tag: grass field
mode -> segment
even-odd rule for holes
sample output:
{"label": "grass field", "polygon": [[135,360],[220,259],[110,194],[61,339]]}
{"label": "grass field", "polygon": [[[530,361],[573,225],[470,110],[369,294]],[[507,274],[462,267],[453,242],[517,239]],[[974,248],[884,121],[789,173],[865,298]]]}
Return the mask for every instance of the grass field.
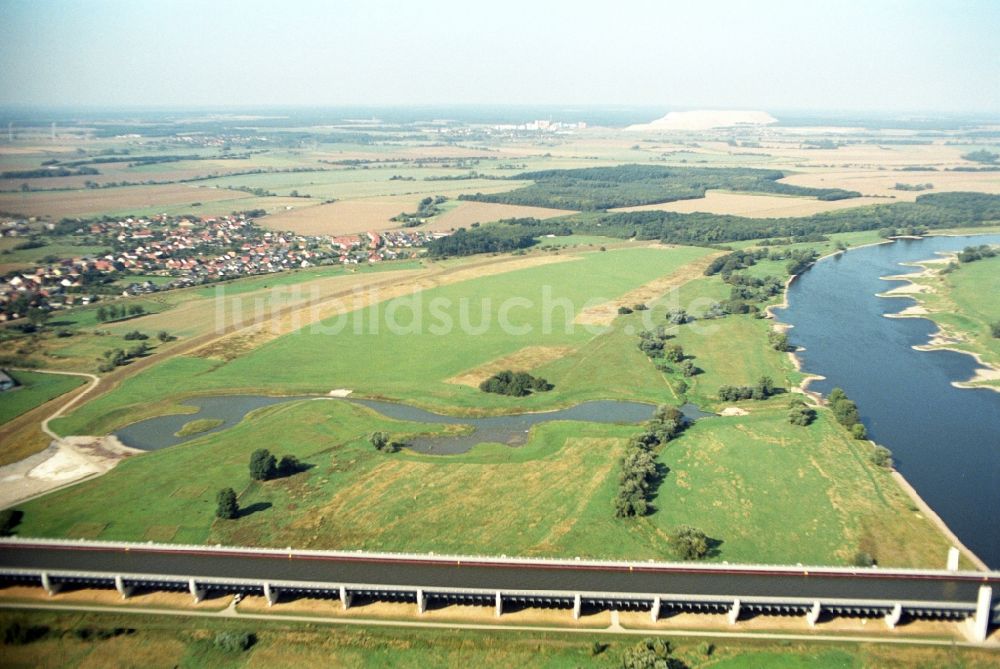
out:
{"label": "grass field", "polygon": [[[107,667],[118,666],[218,668],[293,666],[299,667],[412,668],[468,666],[490,668],[525,667],[555,669],[582,667],[600,669],[620,666],[622,654],[641,638],[599,634],[516,631],[473,631],[314,625],[280,621],[236,620],[99,613],[5,611],[0,614],[0,624],[5,628],[12,623],[48,629],[44,638],[25,645],[2,645],[5,666],[13,668]],[[913,647],[870,644],[839,644],[760,640],[702,639],[678,636],[670,638],[674,655],[694,669],[706,667],[733,669],[837,669],[935,667],[982,669],[995,666],[995,652],[986,649]],[[243,653],[226,653],[214,647],[213,640],[220,631],[251,632],[257,635],[255,646]],[[95,632],[111,632],[117,628],[128,632],[102,640]],[[594,642],[603,645],[600,654],[593,654]]]}
{"label": "grass field", "polygon": [[[399,439],[437,427],[389,421],[361,407],[342,401],[304,401],[265,408],[231,429],[128,460],[104,476],[22,505],[25,516],[19,532],[26,535],[323,548],[643,559],[671,559],[668,537],[677,525],[694,524],[720,542],[713,560],[848,565],[858,550],[870,552],[885,566],[929,566],[939,564],[948,544],[929,521],[918,516],[887,473],[867,463],[867,442],[852,441],[824,410],[819,421],[809,428],[791,428],[785,418],[787,401],[780,397],[765,403],[746,403],[750,416],[704,420],[660,452],[660,461],[670,469],[654,501],[656,513],[630,522],[612,517],[621,448],[637,427],[563,422],[536,426],[528,445],[518,448],[486,444],[460,456],[427,456],[407,452],[380,454],[367,443],[368,431],[383,429]],[[250,452],[264,446],[279,455],[292,454],[313,467],[293,476],[263,483],[251,482],[247,468]],[[232,522],[213,519],[215,491],[228,485],[236,489],[245,515]]]}
{"label": "grass field", "polygon": [[[351,388],[363,395],[386,396],[433,407],[522,411],[590,399],[616,397],[608,383],[630,396],[655,401],[662,396],[663,382],[649,363],[637,371],[627,366],[608,364],[604,373],[565,383],[557,377],[555,391],[519,399],[487,394],[446,380],[529,346],[581,346],[595,338],[591,330],[571,324],[577,312],[590,300],[603,302],[708,254],[706,248],[646,248],[584,253],[575,258],[434,288],[384,304],[379,303],[325,323],[315,332],[311,326],[269,342],[231,361],[187,357],[172,359],[127,382],[120,389],[96,400],[59,422],[58,429],[79,434],[81,430],[108,429],[110,417],[128,415],[127,405],[162,400],[164,388],[177,388],[179,393],[220,389],[257,391],[325,393],[333,388]],[[634,384],[645,378],[655,385]],[[620,374],[629,382],[615,383]],[[451,328],[441,315],[451,319]]]}
{"label": "grass field", "polygon": [[996,367],[1000,367],[1000,339],[992,336],[989,325],[1000,321],[1000,260],[999,256],[960,265],[954,272],[916,279],[917,283],[929,286],[933,292],[913,294],[914,298],[929,311],[928,317],[935,321],[949,340],[947,346],[980,355],[983,361]]}
{"label": "grass field", "polygon": [[0,424],[5,423],[13,418],[71,390],[83,384],[86,380],[81,377],[24,371],[11,371],[7,373],[19,383],[20,387],[0,393]]}

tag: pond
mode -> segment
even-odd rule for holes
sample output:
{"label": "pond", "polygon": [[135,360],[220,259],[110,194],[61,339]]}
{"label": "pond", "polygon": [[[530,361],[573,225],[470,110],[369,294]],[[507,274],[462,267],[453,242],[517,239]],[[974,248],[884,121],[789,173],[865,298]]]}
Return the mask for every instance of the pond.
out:
{"label": "pond", "polygon": [[[392,419],[421,423],[470,426],[471,430],[459,435],[416,437],[407,444],[410,449],[423,453],[444,455],[462,453],[481,443],[497,443],[513,446],[523,445],[532,426],[546,422],[562,420],[601,423],[639,424],[651,418],[655,409],[651,404],[620,401],[589,401],[564,409],[552,411],[485,417],[454,416],[436,413],[401,403],[362,399],[334,399],[322,397],[279,397],[252,395],[199,396],[184,401],[184,405],[198,407],[197,413],[166,415],[143,420],[118,430],[115,435],[126,445],[143,450],[157,450],[231,427],[240,421],[250,412],[263,407],[286,402],[306,400],[323,401],[347,401],[364,406]],[[176,433],[188,422],[199,419],[216,419],[224,421],[213,429],[188,437],[177,437]],[[711,415],[700,411],[696,406],[689,404],[681,407],[689,421]]]}

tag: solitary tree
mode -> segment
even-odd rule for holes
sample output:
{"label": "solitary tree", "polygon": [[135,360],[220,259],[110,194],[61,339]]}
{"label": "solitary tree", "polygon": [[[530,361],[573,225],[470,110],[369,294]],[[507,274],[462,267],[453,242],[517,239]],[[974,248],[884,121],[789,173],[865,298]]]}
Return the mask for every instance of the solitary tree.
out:
{"label": "solitary tree", "polygon": [[675,530],[669,542],[679,557],[685,560],[693,560],[703,558],[708,554],[709,548],[708,538],[705,533],[695,528],[687,526],[681,526]]}
{"label": "solitary tree", "polygon": [[374,446],[376,450],[383,451],[389,446],[389,435],[385,432],[373,432],[369,438],[370,443]]}
{"label": "solitary tree", "polygon": [[268,449],[258,449],[252,453],[249,465],[250,474],[252,479],[261,481],[268,480],[274,477],[277,471],[277,465],[275,456],[271,454]]}
{"label": "solitary tree", "polygon": [[303,466],[296,456],[292,455],[284,455],[277,466],[278,474],[282,476],[289,476],[298,472]]}
{"label": "solitary tree", "polygon": [[231,488],[223,488],[217,494],[217,501],[216,516],[221,519],[234,519],[238,514],[238,504],[235,491]]}

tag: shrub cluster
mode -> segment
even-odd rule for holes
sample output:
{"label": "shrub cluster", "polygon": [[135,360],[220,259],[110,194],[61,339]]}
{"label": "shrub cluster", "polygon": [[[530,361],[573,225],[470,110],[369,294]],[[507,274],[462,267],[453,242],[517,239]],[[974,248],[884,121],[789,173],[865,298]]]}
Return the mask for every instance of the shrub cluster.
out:
{"label": "shrub cluster", "polygon": [[302,470],[303,465],[295,455],[283,455],[279,461],[268,449],[257,449],[251,455],[249,465],[250,475],[253,480],[265,481],[294,474]]}
{"label": "shrub cluster", "polygon": [[514,372],[507,370],[498,373],[483,381],[479,387],[481,391],[519,397],[528,395],[534,392],[546,392],[555,387],[543,378],[533,376],[525,372]]}
{"label": "shrub cluster", "polygon": [[614,504],[616,517],[631,517],[645,515],[649,510],[649,495],[659,480],[659,470],[653,450],[657,446],[667,443],[681,434],[687,426],[687,421],[681,411],[674,407],[665,405],[658,408],[653,418],[646,425],[645,430],[632,438],[626,447],[626,452],[622,459],[617,493]]}
{"label": "shrub cluster", "polygon": [[779,391],[774,385],[773,380],[768,376],[762,376],[754,386],[739,386],[725,385],[720,387],[718,394],[721,401],[759,400],[765,400],[774,395]]}
{"label": "shrub cluster", "polygon": [[987,258],[993,257],[997,255],[997,251],[989,245],[982,245],[978,246],[966,246],[957,256],[960,263],[968,263]]}
{"label": "shrub cluster", "polygon": [[790,404],[788,419],[791,424],[801,426],[807,426],[814,422],[817,415],[815,409],[807,405],[803,400],[796,398]]}
{"label": "shrub cluster", "polygon": [[827,399],[837,421],[851,432],[852,436],[856,439],[862,440],[867,438],[867,434],[865,426],[861,423],[859,412],[855,403],[847,397],[843,390],[839,388],[834,388],[830,393]]}

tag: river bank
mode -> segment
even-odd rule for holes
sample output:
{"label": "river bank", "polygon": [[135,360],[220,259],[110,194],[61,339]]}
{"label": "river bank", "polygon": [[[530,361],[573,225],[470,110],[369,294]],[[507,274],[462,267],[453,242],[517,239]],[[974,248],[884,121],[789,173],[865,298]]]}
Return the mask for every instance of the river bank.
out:
{"label": "river bank", "polygon": [[[895,314],[886,314],[890,318],[924,318],[933,322],[938,328],[926,344],[914,345],[914,350],[925,351],[945,350],[968,355],[974,358],[979,366],[974,375],[963,381],[953,381],[952,385],[957,388],[984,388],[1000,392],[1000,384],[995,385],[991,382],[1000,381],[1000,364],[984,360],[982,347],[976,345],[974,333],[958,328],[944,319],[945,310],[935,303],[935,298],[950,299],[948,295],[940,295],[946,276],[944,269],[957,261],[957,253],[948,253],[936,258],[922,260],[907,264],[916,267],[920,267],[922,271],[883,277],[887,280],[906,282],[878,296],[883,297],[908,297],[916,303]],[[956,344],[968,344],[970,348],[959,348]],[[937,288],[927,281],[935,281],[940,284]]]}
{"label": "river bank", "polygon": [[[858,404],[872,440],[893,450],[899,483],[918,509],[933,510],[922,513],[956,544],[965,543],[965,553],[979,565],[1000,562],[1000,545],[988,515],[977,511],[1000,504],[996,483],[1000,458],[992,447],[1000,430],[1000,415],[995,394],[955,390],[983,368],[967,351],[952,352],[938,339],[932,356],[922,351],[938,327],[915,310],[907,310],[897,301],[881,297],[922,297],[898,267],[947,251],[999,238],[996,234],[970,238],[944,236],[859,247],[845,254],[830,254],[805,273],[788,281],[785,304],[768,311],[787,327],[794,340],[796,368],[810,375],[802,383],[812,392],[828,393],[835,385],[843,388]],[[887,290],[884,281],[888,279],[907,282]],[[828,259],[842,255],[835,263]]]}

